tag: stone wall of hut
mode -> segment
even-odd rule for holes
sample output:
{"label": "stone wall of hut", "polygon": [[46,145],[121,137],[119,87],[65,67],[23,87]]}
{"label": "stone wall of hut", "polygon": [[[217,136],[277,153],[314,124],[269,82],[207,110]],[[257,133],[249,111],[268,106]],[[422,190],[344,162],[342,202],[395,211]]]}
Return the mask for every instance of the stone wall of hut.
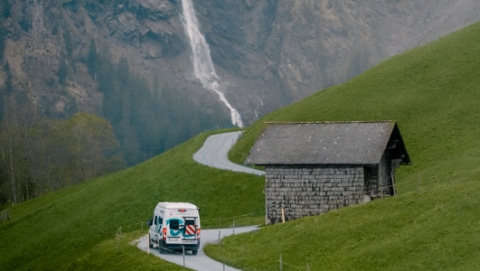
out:
{"label": "stone wall of hut", "polygon": [[351,205],[359,204],[364,202],[367,189],[365,183],[364,168],[360,166],[351,165],[353,166],[267,166],[265,175],[266,179],[265,190],[264,190],[266,201],[266,224],[272,224],[277,223],[282,221],[284,216],[285,221],[296,219],[307,216],[317,215],[335,209]]}

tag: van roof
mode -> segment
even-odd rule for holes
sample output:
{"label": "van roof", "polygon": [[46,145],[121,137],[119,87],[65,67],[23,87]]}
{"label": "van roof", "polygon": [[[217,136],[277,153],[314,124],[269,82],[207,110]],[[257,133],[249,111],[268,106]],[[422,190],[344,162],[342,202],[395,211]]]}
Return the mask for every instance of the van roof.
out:
{"label": "van roof", "polygon": [[191,203],[187,202],[159,202],[157,205],[157,207],[162,207],[166,209],[173,208],[181,208],[194,209],[198,209],[197,206]]}

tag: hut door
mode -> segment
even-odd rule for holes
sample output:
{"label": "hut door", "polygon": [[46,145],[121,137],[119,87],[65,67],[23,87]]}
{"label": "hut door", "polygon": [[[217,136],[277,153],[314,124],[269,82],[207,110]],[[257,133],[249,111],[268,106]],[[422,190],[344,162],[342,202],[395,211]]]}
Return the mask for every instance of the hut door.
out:
{"label": "hut door", "polygon": [[364,173],[366,194],[370,196],[371,198],[375,198],[378,197],[378,167],[376,166],[365,166],[364,169]]}

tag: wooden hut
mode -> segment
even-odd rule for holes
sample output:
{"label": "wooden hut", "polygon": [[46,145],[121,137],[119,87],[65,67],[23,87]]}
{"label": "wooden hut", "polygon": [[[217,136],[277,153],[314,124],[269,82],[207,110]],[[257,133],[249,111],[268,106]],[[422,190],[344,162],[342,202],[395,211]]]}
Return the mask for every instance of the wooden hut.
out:
{"label": "wooden hut", "polygon": [[361,203],[378,198],[395,195],[395,168],[400,165],[410,165],[410,159],[398,127],[395,121],[382,121],[378,122],[334,122],[312,123],[273,123],[267,124],[263,132],[252,148],[245,164],[252,164],[265,166],[265,176],[266,220],[267,224],[324,213],[330,210]]}

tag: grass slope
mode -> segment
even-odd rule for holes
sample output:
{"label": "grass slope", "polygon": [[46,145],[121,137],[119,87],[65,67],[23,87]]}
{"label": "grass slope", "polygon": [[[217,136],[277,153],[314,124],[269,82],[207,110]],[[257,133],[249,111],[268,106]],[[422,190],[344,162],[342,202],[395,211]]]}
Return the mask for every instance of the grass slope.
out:
{"label": "grass slope", "polygon": [[212,169],[195,163],[191,155],[202,145],[208,134],[202,134],[179,146],[153,159],[130,169],[86,182],[71,188],[49,194],[9,209],[11,220],[0,223],[0,270],[61,270],[70,269],[81,270],[86,269],[106,270],[143,269],[178,270],[182,268],[166,263],[153,256],[149,256],[127,243],[147,233],[145,222],[153,213],[153,209],[158,201],[190,201],[201,207],[202,223],[203,228],[231,225],[236,215],[235,224],[262,223],[264,214],[262,193],[263,177]]}
{"label": "grass slope", "polygon": [[278,270],[280,254],[284,263],[284,270],[307,270],[307,265],[314,270],[480,270],[480,167],[480,24],[476,24],[425,46],[417,48],[384,62],[358,77],[344,84],[327,89],[299,102],[268,115],[246,132],[231,154],[233,160],[243,161],[250,147],[261,132],[264,122],[358,120],[397,120],[411,158],[413,165],[400,167],[397,173],[398,196],[336,211],[320,216],[307,218],[265,228],[257,234],[227,238],[221,247],[209,246],[207,252],[229,263],[247,270]]}
{"label": "grass slope", "polygon": [[[480,168],[480,144],[479,87],[480,25],[475,25],[427,46],[419,48],[385,62],[345,84],[331,88],[267,116],[247,130],[231,156],[242,162],[256,137],[260,134],[264,121],[380,120],[389,119],[397,120],[414,166],[400,168],[397,174],[399,196],[279,225],[267,227],[256,233],[228,238],[221,247],[208,246],[209,252],[226,261],[247,270],[278,270],[280,254],[286,270],[348,270],[416,270],[480,270],[480,260],[477,256],[480,246]],[[138,166],[35,199],[8,209],[12,220],[0,222],[0,270],[111,270],[138,269],[183,270],[134,248],[129,243],[147,232],[142,226],[156,204],[159,200],[191,201],[202,207],[202,224],[205,228],[230,225],[234,217],[254,213],[247,222],[260,223],[263,217],[263,177],[211,169],[195,163],[191,157],[209,134],[202,134],[179,146]]]}

